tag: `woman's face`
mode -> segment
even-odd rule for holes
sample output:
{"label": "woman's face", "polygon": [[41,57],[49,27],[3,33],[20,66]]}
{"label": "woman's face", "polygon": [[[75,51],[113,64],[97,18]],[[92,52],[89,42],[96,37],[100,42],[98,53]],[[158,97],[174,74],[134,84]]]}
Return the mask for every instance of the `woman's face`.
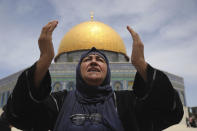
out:
{"label": "woman's face", "polygon": [[100,56],[96,54],[93,54],[89,55],[82,60],[80,68],[81,74],[83,79],[88,85],[93,86],[98,86],[102,84],[105,79],[107,72],[107,65],[105,59]]}

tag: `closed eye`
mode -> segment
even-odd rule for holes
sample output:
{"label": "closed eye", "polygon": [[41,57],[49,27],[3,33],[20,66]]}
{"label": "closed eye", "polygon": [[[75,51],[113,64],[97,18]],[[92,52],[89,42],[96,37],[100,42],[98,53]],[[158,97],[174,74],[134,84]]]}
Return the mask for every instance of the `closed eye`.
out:
{"label": "closed eye", "polygon": [[89,58],[85,59],[82,61],[85,62],[92,60]]}
{"label": "closed eye", "polygon": [[105,60],[103,58],[99,57],[97,57],[96,60],[101,62],[105,63]]}
{"label": "closed eye", "polygon": [[84,58],[82,62],[86,62],[92,60],[92,57],[90,56],[85,58]]}

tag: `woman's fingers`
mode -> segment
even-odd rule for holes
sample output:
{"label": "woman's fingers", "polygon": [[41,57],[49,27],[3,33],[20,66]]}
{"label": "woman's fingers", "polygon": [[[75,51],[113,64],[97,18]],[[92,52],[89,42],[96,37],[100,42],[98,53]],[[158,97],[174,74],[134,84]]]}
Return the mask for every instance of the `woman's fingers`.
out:
{"label": "woman's fingers", "polygon": [[52,35],[52,33],[57,25],[58,23],[59,22],[55,20],[53,21],[52,21],[47,24],[42,28],[41,35],[39,36],[46,36],[47,34]]}
{"label": "woman's fingers", "polygon": [[50,21],[50,26],[48,32],[49,34],[53,34],[52,33],[56,27],[58,23],[59,22],[55,20],[51,22]]}
{"label": "woman's fingers", "polygon": [[55,20],[53,21],[52,21],[45,25],[42,29],[40,36],[38,40],[39,47],[41,55],[42,56],[46,56],[51,59],[54,57],[54,50],[52,40],[52,34],[58,23],[59,22]]}
{"label": "woman's fingers", "polygon": [[131,35],[133,40],[133,44],[135,44],[141,42],[141,40],[138,34],[138,33],[135,32],[131,27],[127,26],[127,30],[129,31]]}

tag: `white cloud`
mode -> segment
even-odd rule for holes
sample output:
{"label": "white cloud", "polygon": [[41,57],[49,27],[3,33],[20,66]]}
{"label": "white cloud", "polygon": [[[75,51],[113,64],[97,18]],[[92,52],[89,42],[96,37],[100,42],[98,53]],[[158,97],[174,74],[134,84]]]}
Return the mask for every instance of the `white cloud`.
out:
{"label": "white cloud", "polygon": [[[197,26],[196,21],[197,23],[197,17],[192,17],[189,19],[185,20],[181,20],[179,19],[175,21],[169,25],[166,26],[162,28],[160,32],[164,38],[165,39],[181,40],[185,40],[185,39],[190,42],[192,36],[193,38],[197,32]],[[190,39],[188,39],[189,37]]]}
{"label": "white cloud", "polygon": [[18,15],[22,15],[27,14],[30,12],[32,12],[35,8],[35,3],[33,1],[19,0],[18,0],[16,4],[16,12]]}
{"label": "white cloud", "polygon": [[3,32],[0,32],[0,34],[2,34],[0,38],[2,41],[2,36],[4,40],[4,42],[5,43],[1,44],[0,52],[0,56],[4,56],[0,61],[1,65],[0,63],[1,69],[3,65],[9,65],[10,68],[16,68],[27,66],[30,61],[32,62],[32,59],[36,60],[35,59],[34,57],[39,56],[39,54],[37,55],[33,55],[36,54],[35,50],[37,50],[37,38],[36,40],[35,36],[30,36],[30,34],[25,34],[25,32],[24,30],[20,28],[20,29],[13,30],[8,33],[3,34]]}
{"label": "white cloud", "polygon": [[177,47],[178,46],[172,46],[168,48],[164,49],[166,50],[159,49],[160,47],[155,46],[151,49],[149,48],[148,56],[148,60],[154,65],[155,65],[160,68],[182,76],[191,76],[196,77],[197,73],[197,63],[194,59],[196,55],[197,45],[193,43],[189,46],[186,45]]}

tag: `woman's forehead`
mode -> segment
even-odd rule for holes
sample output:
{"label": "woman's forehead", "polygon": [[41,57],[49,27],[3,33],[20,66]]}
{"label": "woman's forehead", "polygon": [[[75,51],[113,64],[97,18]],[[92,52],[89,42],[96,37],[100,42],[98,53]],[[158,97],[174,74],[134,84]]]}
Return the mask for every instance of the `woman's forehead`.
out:
{"label": "woman's forehead", "polygon": [[103,57],[97,54],[90,54],[88,55],[84,58],[89,57],[91,57],[96,56],[94,57],[99,57],[103,58]]}
{"label": "woman's forehead", "polygon": [[85,57],[84,56],[84,60],[86,58],[94,57],[98,58],[101,58],[105,60],[105,58],[101,55],[97,53],[92,53],[90,54],[89,54]]}

